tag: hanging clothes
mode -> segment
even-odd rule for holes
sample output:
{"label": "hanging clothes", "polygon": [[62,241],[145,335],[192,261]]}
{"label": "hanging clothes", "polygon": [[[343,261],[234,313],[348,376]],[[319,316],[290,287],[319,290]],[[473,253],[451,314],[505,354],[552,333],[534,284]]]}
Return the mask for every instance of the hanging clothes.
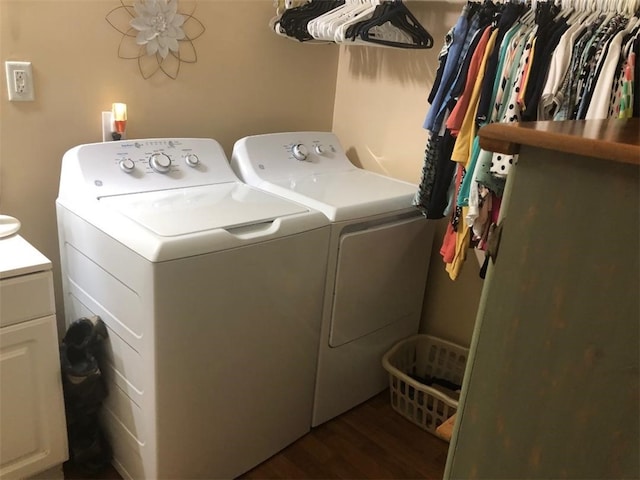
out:
{"label": "hanging clothes", "polygon": [[[615,0],[607,0],[586,5],[578,0],[564,0],[561,5],[551,2],[538,2],[535,10],[518,2],[502,4],[486,0],[481,3],[467,2],[455,25],[447,34],[440,54],[436,79],[428,97],[430,105],[423,126],[429,133],[426,146],[421,181],[413,203],[429,218],[448,216],[449,221],[440,251],[450,277],[454,280],[459,274],[470,246],[486,247],[497,220],[506,178],[517,161],[517,155],[497,154],[480,149],[477,132],[482,125],[494,122],[518,122],[522,120],[553,120],[640,116],[637,84],[640,74],[637,58],[640,41],[639,1],[629,0],[623,13]],[[584,12],[583,8],[602,9]]]}
{"label": "hanging clothes", "polygon": [[[445,133],[444,126],[448,117],[464,87],[471,59],[485,29],[491,22],[495,9],[492,4],[487,4],[481,9],[479,4],[469,3],[464,8],[455,26],[448,32],[445,41],[449,46],[445,55],[440,55],[441,63],[438,70],[442,70],[441,80],[433,87],[429,97],[432,107],[428,112],[423,126],[430,132],[427,142],[422,177],[413,203],[421,209],[427,218],[434,219],[443,218],[446,209],[433,207],[452,204],[450,193],[454,168],[447,163],[451,156],[454,144],[453,142],[440,142]],[[433,198],[434,192],[442,196]],[[435,147],[442,143],[444,148]]]}
{"label": "hanging clothes", "polygon": [[[465,177],[470,174],[469,168],[473,154],[473,148],[478,126],[475,120],[478,106],[482,83],[484,78],[487,62],[493,51],[498,34],[497,28],[491,31],[487,27],[485,34],[490,32],[486,47],[477,49],[482,59],[469,95],[469,101],[452,154],[451,159],[459,164],[457,168],[463,169]],[[446,269],[452,279],[457,278],[466,258],[466,254],[470,244],[471,232],[464,221],[468,212],[468,206],[457,206],[458,215],[462,218],[455,232],[456,238],[456,248],[453,260],[446,265]],[[460,196],[460,189],[463,183],[463,176],[458,185],[458,199]],[[472,77],[470,72],[468,78]]]}
{"label": "hanging clothes", "polygon": [[[614,83],[618,61],[621,55],[623,40],[633,32],[637,37],[640,26],[637,18],[633,18],[629,23],[626,29],[619,31],[612,39],[608,46],[606,53],[603,57],[600,67],[599,74],[593,88],[591,103],[585,116],[586,119],[594,119],[603,118],[609,115],[611,91],[611,87]],[[633,54],[633,52],[627,56],[627,62]]]}

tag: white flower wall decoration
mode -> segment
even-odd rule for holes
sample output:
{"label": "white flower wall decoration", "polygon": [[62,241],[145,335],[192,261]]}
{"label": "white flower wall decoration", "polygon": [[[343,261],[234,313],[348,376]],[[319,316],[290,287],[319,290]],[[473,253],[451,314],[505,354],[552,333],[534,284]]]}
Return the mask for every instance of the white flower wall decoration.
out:
{"label": "white flower wall decoration", "polygon": [[196,63],[197,57],[193,41],[203,34],[205,30],[204,25],[191,14],[179,12],[178,0],[136,0],[128,5],[125,0],[121,0],[121,5],[108,13],[106,19],[110,25],[123,35],[118,50],[119,57],[125,59],[136,59],[142,76],[146,79],[161,71],[172,79],[177,78],[182,63]]}
{"label": "white flower wall decoration", "polygon": [[185,21],[185,17],[177,12],[177,0],[171,0],[167,2],[152,0],[134,2],[134,9],[137,15],[129,24],[139,32],[136,38],[137,45],[146,45],[147,54],[152,55],[158,52],[163,59],[167,57],[169,51],[178,52],[179,48],[178,40],[185,39],[185,33],[181,28]]}

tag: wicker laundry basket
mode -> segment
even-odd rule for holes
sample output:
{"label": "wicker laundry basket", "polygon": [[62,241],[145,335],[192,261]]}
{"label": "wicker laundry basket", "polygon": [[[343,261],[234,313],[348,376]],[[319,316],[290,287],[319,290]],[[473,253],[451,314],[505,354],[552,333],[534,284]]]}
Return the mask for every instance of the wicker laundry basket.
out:
{"label": "wicker laundry basket", "polygon": [[[391,406],[399,413],[422,428],[435,435],[444,438],[436,432],[436,428],[457,412],[459,391],[453,384],[461,386],[469,350],[447,341],[428,335],[415,335],[399,342],[382,359],[384,369],[389,373]],[[433,381],[431,386],[424,383]]]}

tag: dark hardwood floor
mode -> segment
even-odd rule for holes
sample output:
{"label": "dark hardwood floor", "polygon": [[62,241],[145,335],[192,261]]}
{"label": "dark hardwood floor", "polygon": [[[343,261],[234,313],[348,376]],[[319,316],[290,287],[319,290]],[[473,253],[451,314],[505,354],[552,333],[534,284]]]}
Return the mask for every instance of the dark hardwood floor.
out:
{"label": "dark hardwood floor", "polygon": [[245,479],[327,479],[331,478],[354,479],[442,479],[448,447],[447,443],[416,426],[399,415],[390,407],[389,392],[385,392],[338,417],[316,428],[293,444],[241,477]]}
{"label": "dark hardwood floor", "polygon": [[[296,442],[240,477],[244,479],[423,479],[433,480],[442,478],[448,448],[448,444],[403,418],[390,407],[388,390],[334,419],[314,429]],[[74,470],[71,465],[65,465],[65,478],[78,480],[90,478]],[[122,478],[111,468],[92,479],[110,480]]]}

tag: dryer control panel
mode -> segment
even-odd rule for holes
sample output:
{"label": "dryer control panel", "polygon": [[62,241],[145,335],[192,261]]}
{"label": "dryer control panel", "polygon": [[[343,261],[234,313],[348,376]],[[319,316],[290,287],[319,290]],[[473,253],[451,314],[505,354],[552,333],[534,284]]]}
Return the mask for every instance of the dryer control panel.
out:
{"label": "dryer control panel", "polygon": [[233,170],[246,182],[253,185],[259,185],[261,181],[278,181],[286,179],[298,179],[325,173],[334,173],[357,169],[348,159],[338,139],[332,132],[287,132],[281,133],[251,136],[237,141],[234,147],[231,163]]}
{"label": "dryer control panel", "polygon": [[[222,147],[213,139],[178,138],[174,139],[146,139],[109,142],[81,145],[70,150],[64,155],[62,168],[65,172],[61,179],[69,178],[73,174],[75,190],[81,183],[92,198],[160,190],[233,182],[239,181],[231,169]],[[71,195],[76,196],[77,192],[68,192],[66,184],[61,181],[60,196]]]}

